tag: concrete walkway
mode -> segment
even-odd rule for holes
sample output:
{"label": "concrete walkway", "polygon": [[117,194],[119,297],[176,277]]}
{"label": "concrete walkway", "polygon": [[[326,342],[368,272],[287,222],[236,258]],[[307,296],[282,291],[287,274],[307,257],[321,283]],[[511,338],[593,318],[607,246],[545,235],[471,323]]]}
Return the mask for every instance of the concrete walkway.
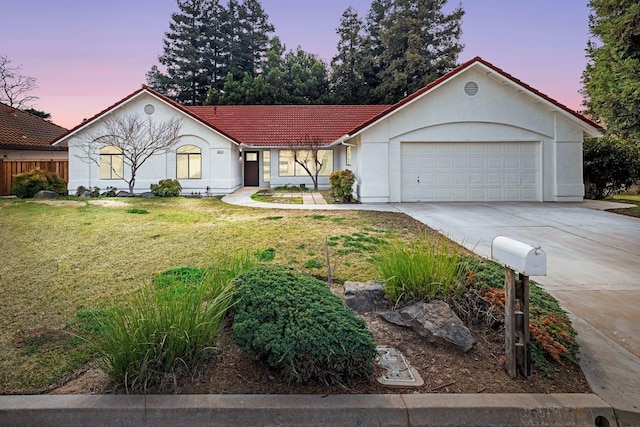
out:
{"label": "concrete walkway", "polygon": [[254,202],[249,198],[256,188],[243,188],[221,200],[232,204],[266,208],[339,210],[344,209],[400,212],[411,216],[482,256],[489,257],[491,240],[499,234],[542,247],[548,260],[547,276],[533,278],[561,303],[568,312],[578,333],[578,342],[581,347],[580,364],[593,391],[619,412],[619,425],[640,425],[640,219],[605,212],[604,209],[626,206],[618,203],[595,201],[568,204],[550,203],[416,203],[349,205],[284,205]]}

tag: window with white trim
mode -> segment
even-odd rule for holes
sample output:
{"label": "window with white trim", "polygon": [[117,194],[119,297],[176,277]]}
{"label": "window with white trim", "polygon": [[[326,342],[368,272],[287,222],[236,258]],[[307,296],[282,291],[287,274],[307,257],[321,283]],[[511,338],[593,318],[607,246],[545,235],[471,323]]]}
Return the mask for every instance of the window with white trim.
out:
{"label": "window with white trim", "polygon": [[177,179],[202,179],[202,152],[200,148],[194,145],[185,145],[180,147],[176,151],[176,160],[177,164],[176,171],[176,175]]}
{"label": "window with white trim", "polygon": [[[302,166],[295,161],[294,150],[279,150],[279,162],[278,169],[280,177],[295,176],[308,176],[308,174]],[[333,150],[317,150],[317,156],[322,164],[318,176],[329,176],[333,171]],[[316,171],[316,166],[312,150],[296,150],[295,155],[297,155],[298,161],[303,162],[314,175]]]}
{"label": "window with white trim", "polygon": [[107,180],[116,180],[123,179],[124,175],[124,157],[121,149],[113,146],[108,146],[100,149],[100,154],[99,173],[100,179]]}

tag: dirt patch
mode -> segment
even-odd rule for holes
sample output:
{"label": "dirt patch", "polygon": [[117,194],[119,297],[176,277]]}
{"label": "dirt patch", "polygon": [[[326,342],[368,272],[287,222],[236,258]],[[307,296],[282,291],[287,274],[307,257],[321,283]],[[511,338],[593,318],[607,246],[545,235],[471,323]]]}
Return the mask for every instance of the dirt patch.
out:
{"label": "dirt patch", "polygon": [[130,204],[126,202],[115,201],[111,200],[92,200],[87,203],[93,205],[105,207],[125,207],[130,206]]}
{"label": "dirt patch", "polygon": [[[235,342],[229,324],[221,331],[217,344],[218,351],[209,362],[197,369],[190,377],[177,380],[169,379],[165,385],[148,391],[148,393],[211,394],[375,394],[402,393],[591,393],[590,388],[580,368],[575,365],[554,365],[556,371],[553,377],[544,376],[534,369],[530,379],[511,379],[503,368],[504,337],[501,331],[483,327],[470,327],[477,344],[467,353],[438,346],[427,342],[410,329],[390,324],[374,313],[363,315],[378,346],[394,347],[402,353],[411,365],[417,369],[425,382],[421,388],[392,388],[381,385],[375,380],[370,382],[362,380],[338,386],[319,383],[303,385],[287,383],[280,373],[269,368],[264,364],[246,357]],[[112,393],[124,393],[123,389],[112,382],[99,370],[92,368],[80,374],[52,393],[61,394]]]}
{"label": "dirt patch", "polygon": [[68,200],[35,200],[31,202],[34,203],[39,203],[57,207],[68,206],[80,206],[84,205],[84,203],[80,201]]}

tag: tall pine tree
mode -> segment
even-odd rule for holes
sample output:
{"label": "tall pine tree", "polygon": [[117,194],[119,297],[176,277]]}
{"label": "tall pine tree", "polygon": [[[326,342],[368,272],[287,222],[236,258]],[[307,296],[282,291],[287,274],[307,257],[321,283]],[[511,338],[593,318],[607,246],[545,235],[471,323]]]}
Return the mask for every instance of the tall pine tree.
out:
{"label": "tall pine tree", "polygon": [[583,74],[584,93],[585,99],[584,103],[592,114],[603,119],[609,132],[640,146],[640,3],[636,0],[592,0],[588,3],[592,11],[589,26],[591,36],[596,39],[588,41],[587,56],[589,62]]}
{"label": "tall pine tree", "polygon": [[259,73],[261,64],[267,53],[269,46],[269,35],[274,29],[258,0],[246,0],[242,3],[237,0],[229,0],[226,8],[219,0],[177,0],[179,12],[172,14],[169,32],[165,33],[163,53],[158,59],[165,71],[154,65],[147,75],[147,81],[150,86],[181,103],[188,105],[199,105],[205,103],[210,89],[220,92],[227,81],[230,72],[235,82],[243,82],[246,72],[252,79]]}
{"label": "tall pine tree", "polygon": [[343,12],[340,25],[336,31],[340,37],[338,44],[338,53],[331,61],[331,83],[335,101],[339,104],[358,104],[365,103],[368,99],[368,87],[363,74],[365,62],[365,46],[362,32],[364,25],[354,8],[350,7]]}
{"label": "tall pine tree", "polygon": [[457,65],[458,56],[463,47],[459,40],[461,33],[461,22],[464,12],[461,6],[446,14],[443,10],[448,0],[394,0],[391,8],[381,22],[380,38],[383,49],[379,61],[381,69],[378,75],[380,82],[376,90],[379,99],[386,103],[393,103],[428,84],[452,69]]}
{"label": "tall pine tree", "polygon": [[165,33],[163,54],[159,57],[159,61],[166,69],[166,74],[159,71],[157,67],[153,68],[148,74],[148,82],[152,85],[177,101],[189,105],[197,105],[202,103],[206,97],[211,79],[211,72],[206,67],[205,55],[207,50],[205,11],[209,3],[209,0],[178,0],[179,12],[172,14],[172,21],[169,26],[170,31]]}
{"label": "tall pine tree", "polygon": [[368,88],[368,98],[365,102],[371,104],[377,104],[382,103],[385,97],[379,95],[376,89],[380,84],[380,73],[383,68],[382,59],[382,55],[384,48],[381,37],[382,27],[384,19],[387,13],[391,8],[393,0],[373,0],[369,11],[366,18],[366,36],[364,42],[364,57],[362,66],[363,72],[363,78]]}

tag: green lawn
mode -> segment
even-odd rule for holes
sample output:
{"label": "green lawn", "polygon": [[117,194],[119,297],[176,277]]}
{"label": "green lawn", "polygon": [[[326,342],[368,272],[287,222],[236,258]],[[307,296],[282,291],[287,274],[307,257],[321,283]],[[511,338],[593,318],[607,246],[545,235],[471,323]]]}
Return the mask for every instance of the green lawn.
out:
{"label": "green lawn", "polygon": [[613,212],[629,216],[640,217],[640,194],[618,194],[613,197],[613,201],[618,202],[632,204],[636,206],[630,208],[616,209],[610,210]]}
{"label": "green lawn", "polygon": [[[134,292],[150,284],[154,274],[182,266],[205,266],[216,258],[246,251],[260,255],[267,251],[273,262],[291,266],[318,276],[326,276],[325,241],[329,242],[333,270],[336,281],[375,279],[375,272],[368,260],[382,241],[413,236],[424,227],[402,214],[343,211],[319,214],[312,211],[264,210],[226,205],[215,198],[207,199],[126,199],[127,206],[104,207],[71,198],[49,204],[22,200],[0,200],[0,376],[0,394],[40,392],[92,359],[91,346],[85,343],[77,312],[95,311],[132,296]],[[120,203],[123,199],[108,199]]]}

